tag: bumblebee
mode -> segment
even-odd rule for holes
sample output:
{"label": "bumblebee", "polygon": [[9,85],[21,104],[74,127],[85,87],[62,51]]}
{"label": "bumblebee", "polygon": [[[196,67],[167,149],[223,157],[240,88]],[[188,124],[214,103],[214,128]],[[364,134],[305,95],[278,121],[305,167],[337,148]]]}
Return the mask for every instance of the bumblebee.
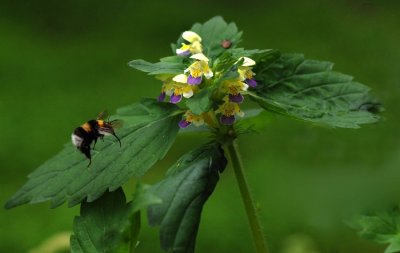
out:
{"label": "bumblebee", "polygon": [[110,121],[104,119],[109,116],[106,111],[102,111],[98,116],[96,120],[90,120],[75,129],[71,136],[72,142],[75,147],[89,159],[88,168],[91,163],[91,145],[94,141],[93,150],[99,137],[102,141],[105,135],[113,135],[118,141],[121,147],[121,141],[115,133],[114,129],[118,128],[122,126],[122,121],[118,120],[114,120]]}

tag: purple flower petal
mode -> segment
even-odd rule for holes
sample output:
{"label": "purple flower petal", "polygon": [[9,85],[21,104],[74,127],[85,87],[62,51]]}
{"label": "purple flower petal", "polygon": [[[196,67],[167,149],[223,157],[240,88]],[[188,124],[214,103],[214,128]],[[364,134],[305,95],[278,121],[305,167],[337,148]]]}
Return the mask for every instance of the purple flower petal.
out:
{"label": "purple flower petal", "polygon": [[178,95],[172,94],[170,98],[170,102],[174,104],[179,103],[182,99],[182,95]]}
{"label": "purple flower petal", "polygon": [[185,128],[187,127],[192,123],[185,120],[181,120],[178,124],[180,128]]}
{"label": "purple flower petal", "polygon": [[235,121],[235,116],[233,115],[229,116],[223,115],[221,115],[220,120],[221,123],[225,125],[232,125]]}
{"label": "purple flower petal", "polygon": [[229,98],[230,102],[238,103],[242,103],[244,99],[243,95],[242,95],[239,93],[235,95],[231,94],[229,94]]}
{"label": "purple flower petal", "polygon": [[246,84],[247,84],[251,87],[253,87],[253,88],[257,86],[257,81],[253,79],[247,79],[245,80]]}
{"label": "purple flower petal", "polygon": [[158,98],[159,103],[160,102],[163,102],[165,100],[166,94],[165,92],[161,92]]}
{"label": "purple flower petal", "polygon": [[190,55],[190,50],[185,50],[187,51],[184,51],[180,53],[179,53],[176,55],[182,56],[186,56]]}
{"label": "purple flower petal", "polygon": [[192,77],[190,74],[188,77],[187,83],[190,85],[197,85],[201,83],[202,82],[202,78],[201,76],[196,78],[197,77]]}

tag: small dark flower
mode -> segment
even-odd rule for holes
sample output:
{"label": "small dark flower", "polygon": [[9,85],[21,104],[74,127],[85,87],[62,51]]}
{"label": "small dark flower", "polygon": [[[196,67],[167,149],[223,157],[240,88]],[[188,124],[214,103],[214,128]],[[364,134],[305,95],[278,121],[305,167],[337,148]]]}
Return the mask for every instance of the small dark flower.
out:
{"label": "small dark flower", "polygon": [[188,127],[191,123],[191,122],[185,120],[181,120],[178,124],[180,128],[184,128]]}
{"label": "small dark flower", "polygon": [[254,87],[253,88],[257,86],[257,81],[253,79],[245,79],[246,84],[250,86],[250,87]]}
{"label": "small dark flower", "polygon": [[198,85],[202,82],[202,78],[201,76],[197,77],[193,77],[192,75],[189,75],[187,81],[188,84],[191,85]]}
{"label": "small dark flower", "polygon": [[165,100],[166,94],[165,92],[161,92],[158,98],[159,103],[160,102],[163,102]]}
{"label": "small dark flower", "polygon": [[179,103],[182,99],[182,95],[178,95],[172,94],[170,98],[170,102],[174,104]]}
{"label": "small dark flower", "polygon": [[235,116],[233,115],[228,116],[224,115],[221,115],[220,118],[220,122],[225,125],[232,125],[235,121]]}
{"label": "small dark flower", "polygon": [[225,49],[229,49],[231,47],[232,43],[230,40],[225,39],[221,42],[221,46]]}
{"label": "small dark flower", "polygon": [[192,53],[188,50],[184,51],[177,53],[177,55],[182,56],[188,56]]}
{"label": "small dark flower", "polygon": [[240,93],[233,95],[234,94],[229,94],[229,101],[231,102],[238,103],[242,103],[244,99],[243,95],[242,95]]}

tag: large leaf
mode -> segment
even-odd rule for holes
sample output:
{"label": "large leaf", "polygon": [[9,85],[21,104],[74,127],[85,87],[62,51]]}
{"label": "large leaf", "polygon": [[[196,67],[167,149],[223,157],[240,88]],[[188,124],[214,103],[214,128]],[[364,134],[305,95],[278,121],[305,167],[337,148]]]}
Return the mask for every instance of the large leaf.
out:
{"label": "large leaf", "polygon": [[[204,24],[196,23],[191,27],[190,31],[196,32],[202,38],[203,52],[208,57],[213,59],[228,49],[222,48],[221,42],[224,40],[228,40],[232,43],[231,48],[235,48],[240,41],[242,33],[243,32],[239,32],[235,23],[227,23],[221,16],[216,16],[205,22]],[[177,44],[179,46],[186,41],[179,37]],[[176,45],[173,45],[174,54],[175,52]]]}
{"label": "large leaf", "polygon": [[167,178],[152,187],[155,194],[161,198],[163,202],[160,204],[149,206],[148,213],[148,217],[150,225],[160,225],[160,233],[161,247],[167,251],[187,253],[194,251],[196,237],[200,220],[202,208],[205,202],[212,193],[219,178],[219,174],[225,167],[227,162],[219,144],[209,144],[185,154],[167,173]]}
{"label": "large leaf", "polygon": [[112,192],[132,177],[142,176],[152,165],[164,156],[171,146],[179,129],[178,124],[181,116],[175,105],[164,103],[158,103],[154,100],[147,99],[135,104],[119,109],[117,118],[123,119],[125,123],[124,127],[116,132],[121,139],[122,144],[121,148],[113,137],[106,137],[104,142],[98,142],[92,153],[92,165],[87,167],[88,161],[72,144],[68,144],[59,154],[45,163],[30,175],[28,181],[6,204],[5,208],[10,208],[27,203],[37,203],[51,200],[51,207],[56,207],[68,200],[71,207],[87,198],[88,203],[98,198],[108,189]]}
{"label": "large leaf", "polygon": [[375,113],[381,110],[380,104],[373,98],[369,94],[369,87],[354,81],[352,77],[347,75],[332,71],[333,63],[327,62],[304,59],[303,55],[297,54],[287,54],[282,56],[272,63],[268,61],[257,65],[254,71],[257,73],[256,78],[261,85],[252,95],[253,99],[266,109],[272,111],[293,117],[299,119],[327,125],[334,127],[354,128],[358,128],[360,124],[372,123],[377,121],[380,117]]}
{"label": "large leaf", "polygon": [[160,62],[155,63],[151,63],[141,59],[133,60],[128,63],[129,66],[136,69],[141,71],[146,72],[150,75],[169,74],[178,74],[183,73],[183,72],[186,68],[186,67],[183,63],[184,58],[180,57],[176,56],[177,57],[170,57],[162,59],[161,60]]}
{"label": "large leaf", "polygon": [[75,216],[73,229],[74,235],[71,236],[71,253],[95,253],[134,252],[140,227],[140,214],[139,210],[144,208],[150,204],[160,203],[162,200],[148,192],[149,186],[139,184],[137,188],[132,202],[127,203],[122,188],[118,188],[115,192],[106,192],[100,198],[93,202],[82,202],[79,218]]}
{"label": "large leaf", "polygon": [[389,244],[384,253],[393,253],[400,252],[400,212],[398,207],[396,207],[391,210],[387,212],[379,212],[372,214],[359,216],[354,222],[353,226],[359,230],[359,235],[364,238],[375,242],[385,244]]}

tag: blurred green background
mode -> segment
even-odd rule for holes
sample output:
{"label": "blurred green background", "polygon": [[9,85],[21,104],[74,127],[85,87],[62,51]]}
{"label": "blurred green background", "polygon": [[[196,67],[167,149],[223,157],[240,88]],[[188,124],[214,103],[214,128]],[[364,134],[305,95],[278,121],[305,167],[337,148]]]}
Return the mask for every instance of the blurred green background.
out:
{"label": "blurred green background", "polygon": [[[140,97],[157,97],[161,83],[127,66],[129,60],[140,58],[152,61],[171,54],[170,43],[195,22],[203,22],[215,15],[221,15],[229,22],[234,21],[244,33],[242,46],[249,48],[275,48],[287,52],[303,52],[309,58],[334,61],[336,70],[355,75],[357,80],[372,87],[373,93],[383,101],[386,111],[381,123],[364,127],[358,130],[326,129],[272,115],[264,131],[244,136],[239,140],[249,181],[261,210],[261,217],[272,252],[293,253],[293,244],[309,244],[311,249],[303,252],[351,253],[358,252],[383,252],[384,247],[361,239],[345,224],[353,215],[367,210],[384,208],[398,202],[400,194],[400,113],[398,104],[400,97],[400,1],[367,1],[363,0],[339,1],[214,1],[100,1],[0,0],[0,152],[1,184],[0,199],[3,204],[26,180],[27,175],[47,159],[57,153],[70,138],[71,131],[77,126],[96,115],[105,108],[112,112],[118,107],[138,101]],[[233,173],[229,167],[222,175],[215,192],[205,206],[198,237],[197,252],[253,252],[246,219]],[[53,210],[46,204],[26,205],[10,210],[0,209],[0,252],[27,252],[54,234],[71,230],[73,217],[78,214],[78,207],[68,209],[65,205]],[[165,158],[142,181],[152,183],[162,178],[166,169],[185,151],[207,141],[206,137],[182,135]],[[144,224],[138,252],[159,252],[157,230]],[[131,182],[125,187],[128,191],[134,187]]]}

